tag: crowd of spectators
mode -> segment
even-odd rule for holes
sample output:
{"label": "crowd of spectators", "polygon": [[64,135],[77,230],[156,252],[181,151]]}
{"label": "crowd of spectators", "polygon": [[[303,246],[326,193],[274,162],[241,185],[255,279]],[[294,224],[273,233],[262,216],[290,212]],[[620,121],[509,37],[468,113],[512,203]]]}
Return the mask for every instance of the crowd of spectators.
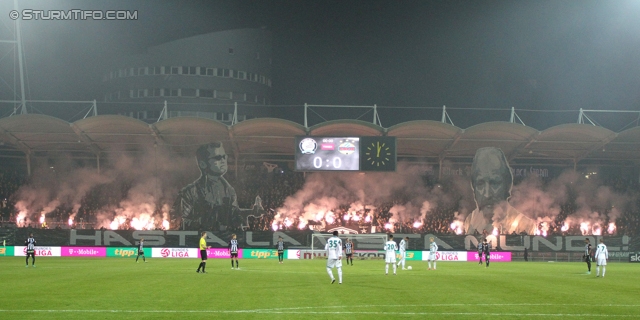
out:
{"label": "crowd of spectators", "polygon": [[[354,213],[348,204],[332,209],[332,220],[305,221],[305,228],[324,230],[341,226],[356,229],[360,232],[379,232],[459,234],[462,220],[464,216],[461,211],[470,212],[473,208],[460,209],[463,195],[456,195],[454,186],[446,181],[435,181],[428,176],[424,180],[427,188],[442,188],[442,194],[450,195],[445,199],[434,199],[428,212],[420,214],[406,215],[394,213],[394,207],[405,205],[413,200],[402,194],[395,194],[392,201],[368,204],[366,208]],[[287,198],[303,188],[305,180],[305,174],[277,168],[270,170],[259,167],[235,176],[231,174],[227,175],[229,182],[235,187],[238,197],[238,203],[241,208],[250,208],[254,205],[256,196],[260,196],[265,213],[262,217],[249,218],[248,230],[263,231],[278,229],[297,230],[301,221],[297,219],[286,225],[276,220],[277,209],[283,206]],[[50,227],[67,227],[67,220],[71,214],[75,214],[75,228],[101,228],[96,223],[98,216],[107,208],[117,207],[120,202],[127,197],[132,183],[119,183],[115,189],[113,185],[100,185],[89,190],[76,208],[61,206],[47,214],[47,219],[54,222],[49,224]],[[608,224],[614,222],[617,228],[613,234],[622,235],[634,235],[640,232],[640,184],[636,181],[622,177],[601,179],[601,184],[609,187],[615,192],[633,200],[625,208],[615,208],[616,215],[612,214],[613,208],[596,208],[601,219],[602,234],[608,234]],[[15,195],[20,186],[29,181],[18,173],[0,171],[0,205],[1,221],[11,221],[21,226],[20,221],[16,221]],[[578,193],[570,186],[566,202],[560,206],[560,213],[552,220],[545,221],[541,227],[547,235],[579,235],[583,232],[578,224],[574,222],[567,230],[564,224],[578,209]]]}

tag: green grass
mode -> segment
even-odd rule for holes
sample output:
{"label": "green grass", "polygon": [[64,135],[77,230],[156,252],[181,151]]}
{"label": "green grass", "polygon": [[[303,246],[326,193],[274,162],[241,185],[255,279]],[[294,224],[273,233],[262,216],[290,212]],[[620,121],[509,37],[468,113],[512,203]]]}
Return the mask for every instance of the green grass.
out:
{"label": "green grass", "polygon": [[323,260],[287,260],[282,266],[273,260],[240,260],[240,270],[231,270],[228,260],[209,259],[206,274],[196,274],[199,261],[194,259],[148,259],[148,263],[134,263],[134,259],[102,258],[37,258],[36,268],[24,268],[24,258],[4,257],[0,259],[0,319],[209,319],[213,318],[238,319],[256,318],[277,319],[370,319],[374,318],[503,319],[606,317],[640,317],[638,264],[610,263],[605,278],[595,278],[595,264],[591,275],[585,275],[586,263],[494,263],[487,269],[474,263],[438,262],[438,271],[427,271],[426,262],[411,262],[413,271],[398,270],[398,276],[384,276],[384,264],[381,260],[355,262],[353,266],[344,266],[344,285],[331,284]]}

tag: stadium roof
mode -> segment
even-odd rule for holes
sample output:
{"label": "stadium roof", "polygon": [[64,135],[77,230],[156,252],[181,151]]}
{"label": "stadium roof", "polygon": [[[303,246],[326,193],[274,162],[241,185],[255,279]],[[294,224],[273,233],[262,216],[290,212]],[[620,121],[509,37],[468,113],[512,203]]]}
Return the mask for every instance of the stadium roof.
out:
{"label": "stadium roof", "polygon": [[185,154],[193,153],[199,145],[214,141],[223,141],[228,151],[239,159],[248,158],[259,160],[293,160],[295,136],[302,135],[333,136],[373,136],[384,135],[397,137],[398,155],[401,159],[427,161],[442,159],[470,161],[478,148],[491,146],[501,148],[511,161],[522,163],[548,162],[568,165],[579,161],[621,165],[638,165],[640,161],[640,126],[617,133],[605,128],[588,124],[563,124],[541,131],[519,124],[508,122],[487,122],[464,129],[442,122],[425,120],[409,121],[387,128],[359,120],[340,120],[324,122],[308,128],[287,120],[268,118],[246,120],[230,126],[215,120],[190,117],[176,117],[150,124],[128,117],[116,115],[103,115],[91,117],[70,123],[53,117],[37,114],[15,115],[0,119],[0,154],[4,157],[24,157],[24,154],[68,153],[80,157],[94,157],[98,154],[117,152],[136,152],[157,144],[168,147],[175,152]]}

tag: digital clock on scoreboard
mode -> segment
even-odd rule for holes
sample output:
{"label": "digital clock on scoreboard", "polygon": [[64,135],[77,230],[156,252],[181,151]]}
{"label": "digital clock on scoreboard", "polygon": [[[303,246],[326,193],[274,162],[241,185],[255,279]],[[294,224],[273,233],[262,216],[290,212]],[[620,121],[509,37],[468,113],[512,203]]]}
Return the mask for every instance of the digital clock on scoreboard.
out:
{"label": "digital clock on scoreboard", "polygon": [[396,171],[396,137],[377,136],[361,137],[329,137],[307,136],[298,136],[296,139],[295,162],[295,170],[300,171]]}

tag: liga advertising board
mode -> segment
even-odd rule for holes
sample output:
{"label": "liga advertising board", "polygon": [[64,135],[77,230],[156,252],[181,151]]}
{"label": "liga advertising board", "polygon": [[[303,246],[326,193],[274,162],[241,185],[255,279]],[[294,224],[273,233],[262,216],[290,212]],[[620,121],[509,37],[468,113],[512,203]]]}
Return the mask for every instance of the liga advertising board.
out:
{"label": "liga advertising board", "polygon": [[[42,257],[57,257],[61,256],[61,247],[52,247],[36,246],[35,249],[35,256]],[[26,256],[26,246],[15,246],[14,249],[14,255],[17,256]]]}
{"label": "liga advertising board", "polygon": [[151,257],[164,258],[198,258],[199,253],[197,248],[152,248],[152,253]]}
{"label": "liga advertising board", "polygon": [[[438,251],[435,255],[435,261],[445,261],[462,262],[467,261],[467,251]],[[422,251],[422,260],[425,261],[429,260],[430,252],[428,251]]]}

